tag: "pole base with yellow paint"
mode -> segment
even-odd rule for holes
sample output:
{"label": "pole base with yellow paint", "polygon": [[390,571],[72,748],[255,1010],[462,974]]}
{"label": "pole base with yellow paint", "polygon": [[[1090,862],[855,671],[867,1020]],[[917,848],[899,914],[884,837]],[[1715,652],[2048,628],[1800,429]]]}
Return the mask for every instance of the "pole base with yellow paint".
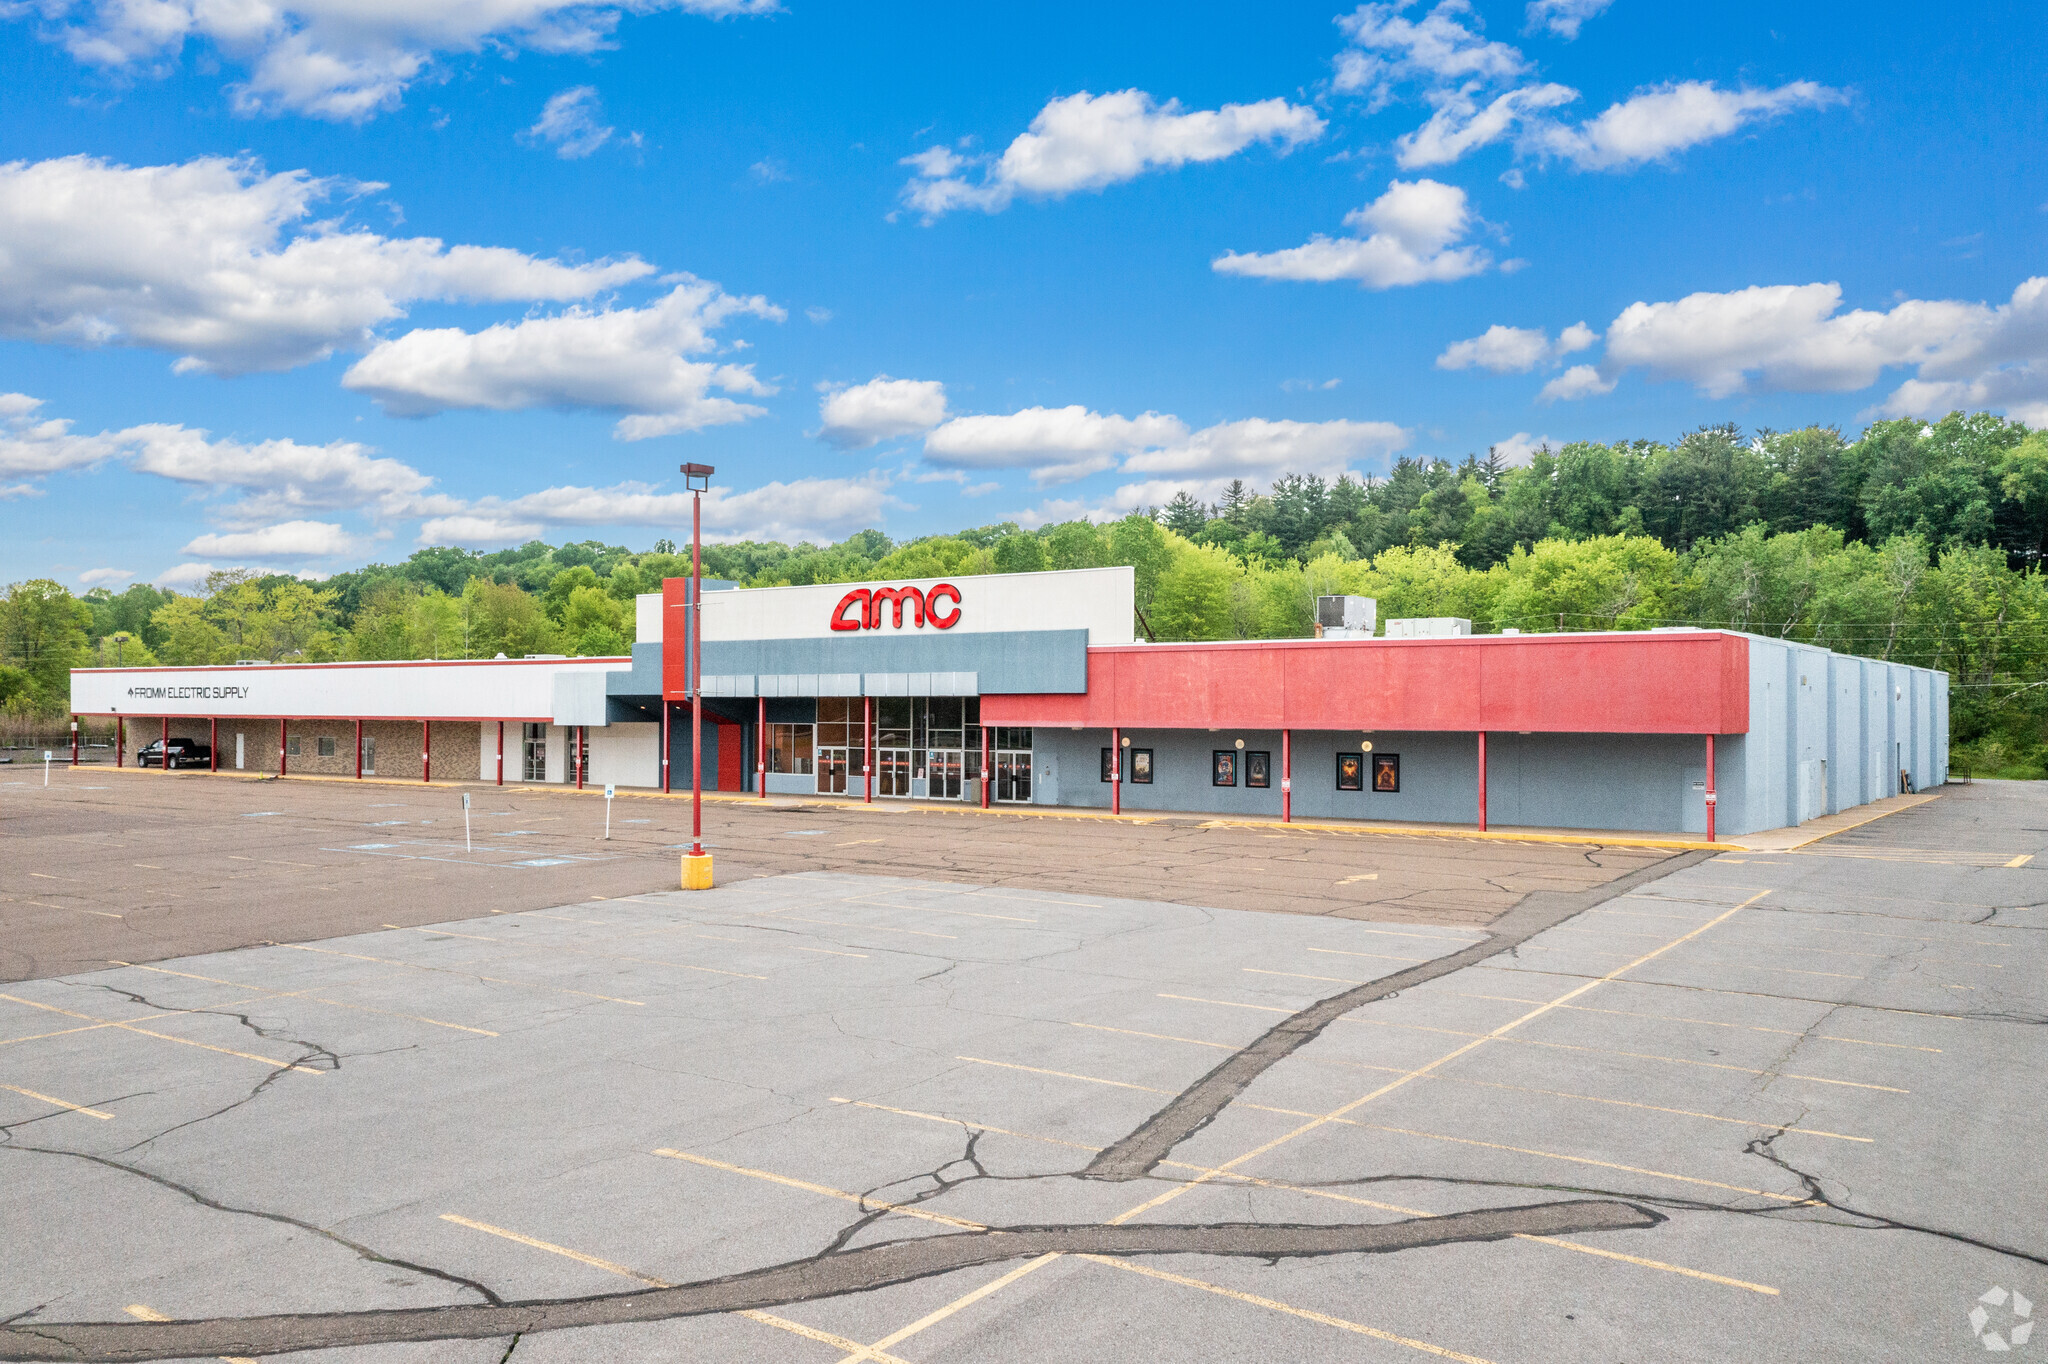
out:
{"label": "pole base with yellow paint", "polygon": [[680,858],[681,868],[680,888],[684,890],[707,890],[713,888],[713,857],[708,853],[695,855],[685,854]]}

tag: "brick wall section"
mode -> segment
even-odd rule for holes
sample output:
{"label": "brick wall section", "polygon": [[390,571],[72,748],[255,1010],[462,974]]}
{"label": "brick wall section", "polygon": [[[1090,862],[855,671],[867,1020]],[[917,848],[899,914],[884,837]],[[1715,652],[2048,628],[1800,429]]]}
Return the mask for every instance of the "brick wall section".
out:
{"label": "brick wall section", "polygon": [[434,724],[431,737],[432,775],[436,781],[456,781],[469,782],[477,780],[481,755],[479,725],[470,721],[443,721]]}
{"label": "brick wall section", "polygon": [[[286,759],[288,775],[355,776],[353,720],[295,720],[288,722],[287,735],[299,741],[299,753]],[[472,721],[435,722],[431,738],[431,773],[437,781],[472,782],[478,780],[486,750],[481,730],[491,728],[494,752],[495,728]],[[375,770],[365,776],[417,780],[422,776],[423,727],[418,721],[364,721],[363,737],[375,740]],[[234,772],[236,735],[242,735],[245,773],[274,774],[278,771],[278,721],[262,719],[223,719],[218,722],[217,742],[219,771]],[[126,764],[135,767],[139,751],[162,736],[162,721],[156,717],[130,717],[126,727]],[[171,736],[208,743],[209,724],[207,719],[172,719]],[[519,781],[518,728],[507,724],[507,784]],[[332,740],[333,753],[323,757],[319,752],[321,736]]]}

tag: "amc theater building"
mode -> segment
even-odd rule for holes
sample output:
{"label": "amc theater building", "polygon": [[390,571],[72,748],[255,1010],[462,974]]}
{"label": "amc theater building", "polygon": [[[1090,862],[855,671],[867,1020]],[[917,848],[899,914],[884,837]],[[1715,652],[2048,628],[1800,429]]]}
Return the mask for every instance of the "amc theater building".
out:
{"label": "amc theater building", "polygon": [[[1793,824],[1947,779],[1948,675],[1721,630],[1501,635],[1434,634],[1424,622],[1388,622],[1406,636],[1158,645],[1137,639],[1132,570],[1113,569],[743,590],[707,581],[701,612],[704,787],[729,792],[1205,813],[1220,816],[1706,833],[1736,835]],[[691,769],[688,581],[640,598],[631,657],[75,670],[73,711],[122,719],[122,762],[165,735],[211,744],[213,767],[246,772],[688,789]]]}

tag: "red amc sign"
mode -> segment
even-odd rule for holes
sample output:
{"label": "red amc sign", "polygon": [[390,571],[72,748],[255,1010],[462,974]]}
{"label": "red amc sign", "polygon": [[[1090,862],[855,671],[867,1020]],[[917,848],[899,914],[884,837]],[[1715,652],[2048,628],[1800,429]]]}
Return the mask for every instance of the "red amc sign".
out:
{"label": "red amc sign", "polygon": [[[961,594],[955,585],[941,582],[925,591],[913,586],[851,589],[840,601],[830,617],[830,627],[834,632],[881,629],[885,605],[893,608],[892,628],[903,629],[906,606],[911,610],[913,626],[923,628],[927,623],[940,630],[952,628],[960,619]],[[948,598],[953,605],[948,611],[942,605]]]}

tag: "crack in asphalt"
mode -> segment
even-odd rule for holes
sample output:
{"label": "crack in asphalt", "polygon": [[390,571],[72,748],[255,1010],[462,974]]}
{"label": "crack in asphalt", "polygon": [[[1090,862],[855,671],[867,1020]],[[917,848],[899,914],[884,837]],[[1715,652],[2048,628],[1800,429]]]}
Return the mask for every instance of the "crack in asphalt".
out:
{"label": "crack in asphalt", "polygon": [[1618,1202],[1578,1200],[1367,1224],[1055,1224],[948,1233],[827,1253],[698,1283],[575,1298],[454,1306],[160,1322],[70,1323],[0,1328],[0,1352],[16,1361],[124,1362],[220,1355],[261,1355],[347,1346],[490,1337],[770,1308],[895,1285],[963,1269],[1052,1254],[1122,1256],[1185,1254],[1281,1259],[1389,1253],[1429,1246],[1653,1227],[1666,1219],[1652,1210]]}
{"label": "crack in asphalt", "polygon": [[1513,950],[1533,936],[1631,890],[1707,859],[1706,852],[1687,852],[1641,868],[1602,886],[1574,892],[1535,891],[1497,920],[1488,937],[1465,948],[1332,995],[1280,1021],[1257,1040],[1230,1055],[1128,1135],[1102,1150],[1081,1173],[1082,1177],[1122,1182],[1148,1175],[1177,1146],[1205,1128],[1262,1074],[1319,1036],[1332,1022],[1356,1009]]}

